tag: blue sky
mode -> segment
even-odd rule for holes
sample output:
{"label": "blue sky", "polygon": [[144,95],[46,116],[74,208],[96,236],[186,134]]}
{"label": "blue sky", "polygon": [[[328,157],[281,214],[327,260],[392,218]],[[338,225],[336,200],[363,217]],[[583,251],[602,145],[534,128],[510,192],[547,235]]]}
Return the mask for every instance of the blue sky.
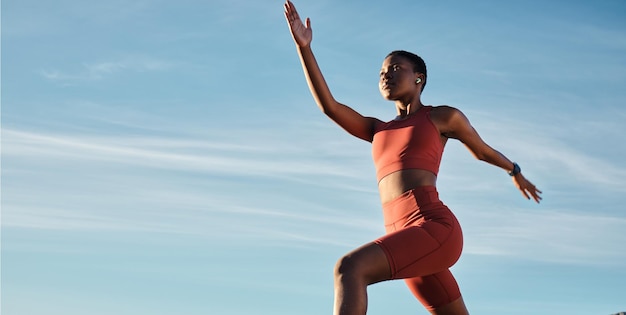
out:
{"label": "blue sky", "polygon": [[[332,268],[341,254],[384,233],[369,144],[347,135],[319,112],[309,93],[282,12],[282,1],[267,0],[153,1],[4,0],[2,10],[2,314],[58,314],[330,314],[332,310]],[[384,101],[377,91],[378,70],[386,53],[400,48],[420,54],[429,66],[429,79],[422,100],[429,105],[449,104],[462,110],[487,142],[521,165],[525,175],[545,192],[540,206],[522,198],[505,172],[473,159],[461,143],[448,143],[437,184],[443,201],[457,214],[465,233],[464,255],[453,268],[470,311],[475,314],[609,314],[626,310],[626,175],[624,135],[626,131],[626,3],[622,1],[342,1],[296,1],[300,14],[312,17],[314,51],[336,98],[366,115],[388,120],[395,116],[394,104]],[[427,314],[400,281],[370,287],[370,314]]]}

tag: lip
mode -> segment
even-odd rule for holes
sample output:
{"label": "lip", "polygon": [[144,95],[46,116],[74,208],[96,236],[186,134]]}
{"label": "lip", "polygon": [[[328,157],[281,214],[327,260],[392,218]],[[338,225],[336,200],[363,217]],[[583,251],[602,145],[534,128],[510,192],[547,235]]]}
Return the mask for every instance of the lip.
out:
{"label": "lip", "polygon": [[392,83],[384,83],[381,85],[381,89],[388,90],[386,89],[390,89],[395,85]]}

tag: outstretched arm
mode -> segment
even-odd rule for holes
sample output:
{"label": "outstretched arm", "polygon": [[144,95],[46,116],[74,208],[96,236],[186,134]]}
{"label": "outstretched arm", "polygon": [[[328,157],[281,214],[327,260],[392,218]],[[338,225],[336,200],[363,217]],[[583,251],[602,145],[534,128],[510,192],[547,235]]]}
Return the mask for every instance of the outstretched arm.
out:
{"label": "outstretched arm", "polygon": [[352,135],[367,141],[372,141],[374,130],[375,119],[363,116],[349,107],[336,101],[333,96],[323,76],[315,58],[311,48],[312,34],[311,23],[309,18],[303,23],[295,7],[291,1],[287,1],[284,6],[285,8],[285,16],[289,25],[292,36],[297,47],[300,58],[309,88],[317,104],[321,111]]}
{"label": "outstretched arm", "polygon": [[[442,133],[447,137],[460,140],[470,151],[474,156],[478,159],[499,167],[510,173],[514,171],[515,164],[500,152],[494,149],[484,142],[477,132],[472,126],[466,116],[459,110],[451,107],[441,106],[438,109],[439,113],[436,114],[445,127]],[[520,171],[511,177],[515,185],[521,192],[525,198],[529,199],[532,197],[538,204],[542,198],[540,197],[541,191],[525,178]]]}

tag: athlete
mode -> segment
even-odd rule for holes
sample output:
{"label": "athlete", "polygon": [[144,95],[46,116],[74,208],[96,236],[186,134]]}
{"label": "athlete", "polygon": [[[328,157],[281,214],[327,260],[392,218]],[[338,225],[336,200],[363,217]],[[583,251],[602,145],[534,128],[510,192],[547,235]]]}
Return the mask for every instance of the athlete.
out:
{"label": "athlete", "polygon": [[458,286],[449,269],[458,259],[461,253],[463,239],[460,226],[452,212],[440,200],[435,186],[443,149],[448,139],[456,139],[462,142],[476,158],[506,170],[524,197],[540,202],[541,191],[523,176],[519,166],[484,142],[461,111],[453,107],[424,105],[419,97],[427,81],[427,73],[424,61],[417,55],[404,51],[393,51],[384,59],[380,73],[379,88],[383,97],[395,103],[397,115],[393,120],[386,122],[370,117],[365,117],[349,107],[336,101],[325,81],[311,48],[312,34],[310,18],[303,23],[292,2],[288,1],[284,5],[286,18],[302,64],[311,93],[322,112],[353,136],[371,142],[386,231],[385,235],[348,253],[336,262],[334,281],[335,288],[334,315],[367,314],[367,285],[394,279],[404,279],[410,290],[430,313],[440,315],[463,315],[468,313]]}

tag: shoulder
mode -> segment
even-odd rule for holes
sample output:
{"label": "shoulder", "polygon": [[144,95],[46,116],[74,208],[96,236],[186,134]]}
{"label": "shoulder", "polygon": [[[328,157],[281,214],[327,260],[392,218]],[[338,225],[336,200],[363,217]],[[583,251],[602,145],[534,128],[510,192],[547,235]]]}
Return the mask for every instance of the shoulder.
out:
{"label": "shoulder", "polygon": [[434,122],[449,123],[455,120],[460,118],[464,118],[465,116],[459,109],[448,105],[441,105],[437,106],[431,106],[430,116],[433,121]]}
{"label": "shoulder", "polygon": [[385,122],[375,117],[366,116],[365,118],[369,120],[374,123],[385,123]]}
{"label": "shoulder", "polygon": [[386,122],[374,117],[364,117],[370,122],[372,126],[373,134],[377,133],[379,131],[385,127],[389,122]]}
{"label": "shoulder", "polygon": [[432,113],[445,114],[451,114],[459,112],[460,113],[461,112],[458,108],[448,105],[431,105],[431,111]]}
{"label": "shoulder", "polygon": [[438,128],[442,134],[449,136],[459,129],[460,129],[469,124],[468,120],[462,111],[457,108],[451,106],[445,105],[438,106],[433,106],[430,113],[430,117],[433,122]]}
{"label": "shoulder", "polygon": [[366,120],[367,121],[375,128],[380,125],[383,124],[388,123],[377,118],[373,117],[365,116],[367,117],[364,117]]}

